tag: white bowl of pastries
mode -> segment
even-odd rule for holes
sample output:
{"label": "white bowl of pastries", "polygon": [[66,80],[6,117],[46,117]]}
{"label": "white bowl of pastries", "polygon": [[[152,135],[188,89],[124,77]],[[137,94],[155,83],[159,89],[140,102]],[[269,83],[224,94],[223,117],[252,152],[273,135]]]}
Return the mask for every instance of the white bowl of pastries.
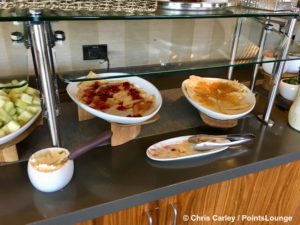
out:
{"label": "white bowl of pastries", "polygon": [[[101,80],[94,80],[69,83],[67,87],[67,92],[73,101],[81,108],[97,117],[101,118],[109,122],[124,124],[134,124],[141,123],[153,117],[159,110],[162,104],[162,98],[158,89],[151,83],[139,77],[128,77],[124,78],[112,78]],[[107,74],[95,74],[90,72],[88,76],[91,77],[112,76],[123,75],[119,73]]]}
{"label": "white bowl of pastries", "polygon": [[190,103],[197,109],[201,112],[212,118],[220,120],[226,120],[237,119],[242,117],[249,113],[254,107],[256,102],[255,95],[244,85],[236,81],[229,80],[217,78],[208,78],[191,75],[189,79],[185,80],[182,84],[182,90],[185,96]]}

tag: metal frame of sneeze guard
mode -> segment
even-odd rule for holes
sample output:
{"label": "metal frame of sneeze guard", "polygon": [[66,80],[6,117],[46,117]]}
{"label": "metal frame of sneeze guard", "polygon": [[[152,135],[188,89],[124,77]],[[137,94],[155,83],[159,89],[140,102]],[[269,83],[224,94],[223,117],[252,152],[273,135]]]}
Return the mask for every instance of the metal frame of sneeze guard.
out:
{"label": "metal frame of sneeze guard", "polygon": [[[287,57],[292,38],[294,31],[297,19],[298,18],[294,17],[289,20],[289,24],[288,29],[281,44],[281,48],[279,49],[279,53],[277,59],[280,62],[275,63],[274,69],[272,74],[274,78],[273,81],[272,89],[269,93],[268,100],[266,105],[265,110],[263,115],[258,115],[258,118],[269,126],[273,126],[274,122],[270,118],[271,112],[274,104],[278,89],[280,80],[282,75],[285,64],[285,60]],[[236,24],[235,32],[231,52],[231,56],[229,64],[234,65],[236,56],[238,43],[242,27],[242,18],[238,18]],[[262,49],[264,48],[266,37],[266,33],[270,30],[269,23],[270,17],[267,17],[265,22],[261,36],[259,45],[260,49],[257,57],[257,61],[261,61],[262,57]],[[251,84],[251,89],[253,92],[256,77],[257,75],[259,65],[258,63],[255,67],[252,77]],[[232,79],[232,75],[234,67],[229,65],[228,75],[228,79]]]}
{"label": "metal frame of sneeze guard", "polygon": [[[285,65],[285,61],[282,61],[275,63],[275,68],[273,71],[273,77],[274,77],[272,90],[270,92],[268,98],[267,106],[266,107],[263,115],[261,116],[260,114],[259,118],[270,126],[272,126],[274,123],[270,118],[271,113],[277,93],[282,73]],[[278,58],[279,60],[283,60],[287,58],[289,49],[294,31],[297,20],[297,18],[293,18],[289,20],[289,27],[287,32],[282,42],[281,49],[279,53]]]}
{"label": "metal frame of sneeze guard", "polygon": [[[42,94],[46,112],[46,116],[50,132],[52,144],[54,146],[61,146],[61,143],[59,133],[57,117],[57,105],[58,103],[55,96],[56,91],[54,85],[53,76],[54,71],[52,71],[51,62],[51,51],[47,35],[47,31],[46,27],[45,22],[35,20],[30,23],[30,28],[32,39],[32,45],[36,58],[37,66],[39,71],[38,71],[41,87]],[[31,17],[39,17],[42,11],[39,10],[30,10]]]}

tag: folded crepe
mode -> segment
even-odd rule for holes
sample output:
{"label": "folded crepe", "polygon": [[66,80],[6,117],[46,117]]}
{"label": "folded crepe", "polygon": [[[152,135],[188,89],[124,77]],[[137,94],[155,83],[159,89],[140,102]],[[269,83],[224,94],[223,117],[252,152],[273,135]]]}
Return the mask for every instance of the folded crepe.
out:
{"label": "folded crepe", "polygon": [[246,92],[246,87],[242,84],[235,80],[214,80],[192,75],[186,82],[185,88],[190,98],[205,107],[213,111],[220,113],[232,115],[242,113],[246,111],[251,107],[250,103],[245,100]]}

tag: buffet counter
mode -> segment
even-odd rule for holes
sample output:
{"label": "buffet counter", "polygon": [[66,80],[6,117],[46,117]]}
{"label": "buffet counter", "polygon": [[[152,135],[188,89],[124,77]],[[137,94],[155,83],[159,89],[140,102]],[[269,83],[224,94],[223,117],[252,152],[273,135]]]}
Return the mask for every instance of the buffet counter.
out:
{"label": "buffet counter", "polygon": [[[164,103],[160,113],[161,117],[160,121],[143,127],[143,131],[137,139],[116,147],[112,147],[108,144],[99,147],[75,160],[75,170],[73,180],[63,189],[53,193],[45,193],[37,191],[31,184],[27,175],[27,159],[34,151],[49,146],[49,138],[46,125],[37,128],[32,135],[21,143],[19,151],[21,158],[20,162],[0,166],[0,199],[0,224],[65,224],[73,224],[121,210],[221,182],[247,175],[255,172],[296,161],[300,159],[300,133],[287,126],[287,111],[280,110],[276,105],[273,110],[272,118],[275,122],[274,127],[267,127],[253,115],[263,111],[265,97],[259,94],[255,112],[241,119],[236,127],[228,129],[221,129],[211,128],[203,124],[197,111],[189,105],[179,89],[171,89],[162,91]],[[253,133],[256,137],[255,142],[208,156],[170,162],[160,162],[149,159],[145,154],[148,147],[157,142],[170,138],[184,135],[199,134],[197,133],[216,134],[243,133]],[[78,144],[87,140],[95,134],[110,128],[108,124],[99,119],[93,119],[82,122],[77,122],[76,107],[74,103],[61,103],[62,113],[60,119],[61,133],[64,147],[71,149]]]}

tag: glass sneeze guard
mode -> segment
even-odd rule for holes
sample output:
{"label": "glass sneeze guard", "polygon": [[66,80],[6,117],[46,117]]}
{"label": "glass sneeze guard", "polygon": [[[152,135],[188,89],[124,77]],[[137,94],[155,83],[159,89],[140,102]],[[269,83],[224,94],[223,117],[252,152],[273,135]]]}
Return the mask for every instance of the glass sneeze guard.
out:
{"label": "glass sneeze guard", "polygon": [[[154,12],[133,12],[131,13],[127,12],[99,11],[77,10],[55,10],[43,9],[42,14],[39,19],[42,20],[52,21],[65,20],[119,20],[142,19],[173,19],[196,18],[216,18],[249,17],[265,17],[270,16],[274,17],[291,16],[298,16],[299,12],[297,10],[293,11],[272,11],[262,10],[247,8],[239,6],[235,6],[233,7],[228,7],[221,9],[217,10],[203,11],[189,11],[167,10],[158,9]],[[29,21],[33,20],[28,11],[28,9],[0,9],[0,21]]]}

